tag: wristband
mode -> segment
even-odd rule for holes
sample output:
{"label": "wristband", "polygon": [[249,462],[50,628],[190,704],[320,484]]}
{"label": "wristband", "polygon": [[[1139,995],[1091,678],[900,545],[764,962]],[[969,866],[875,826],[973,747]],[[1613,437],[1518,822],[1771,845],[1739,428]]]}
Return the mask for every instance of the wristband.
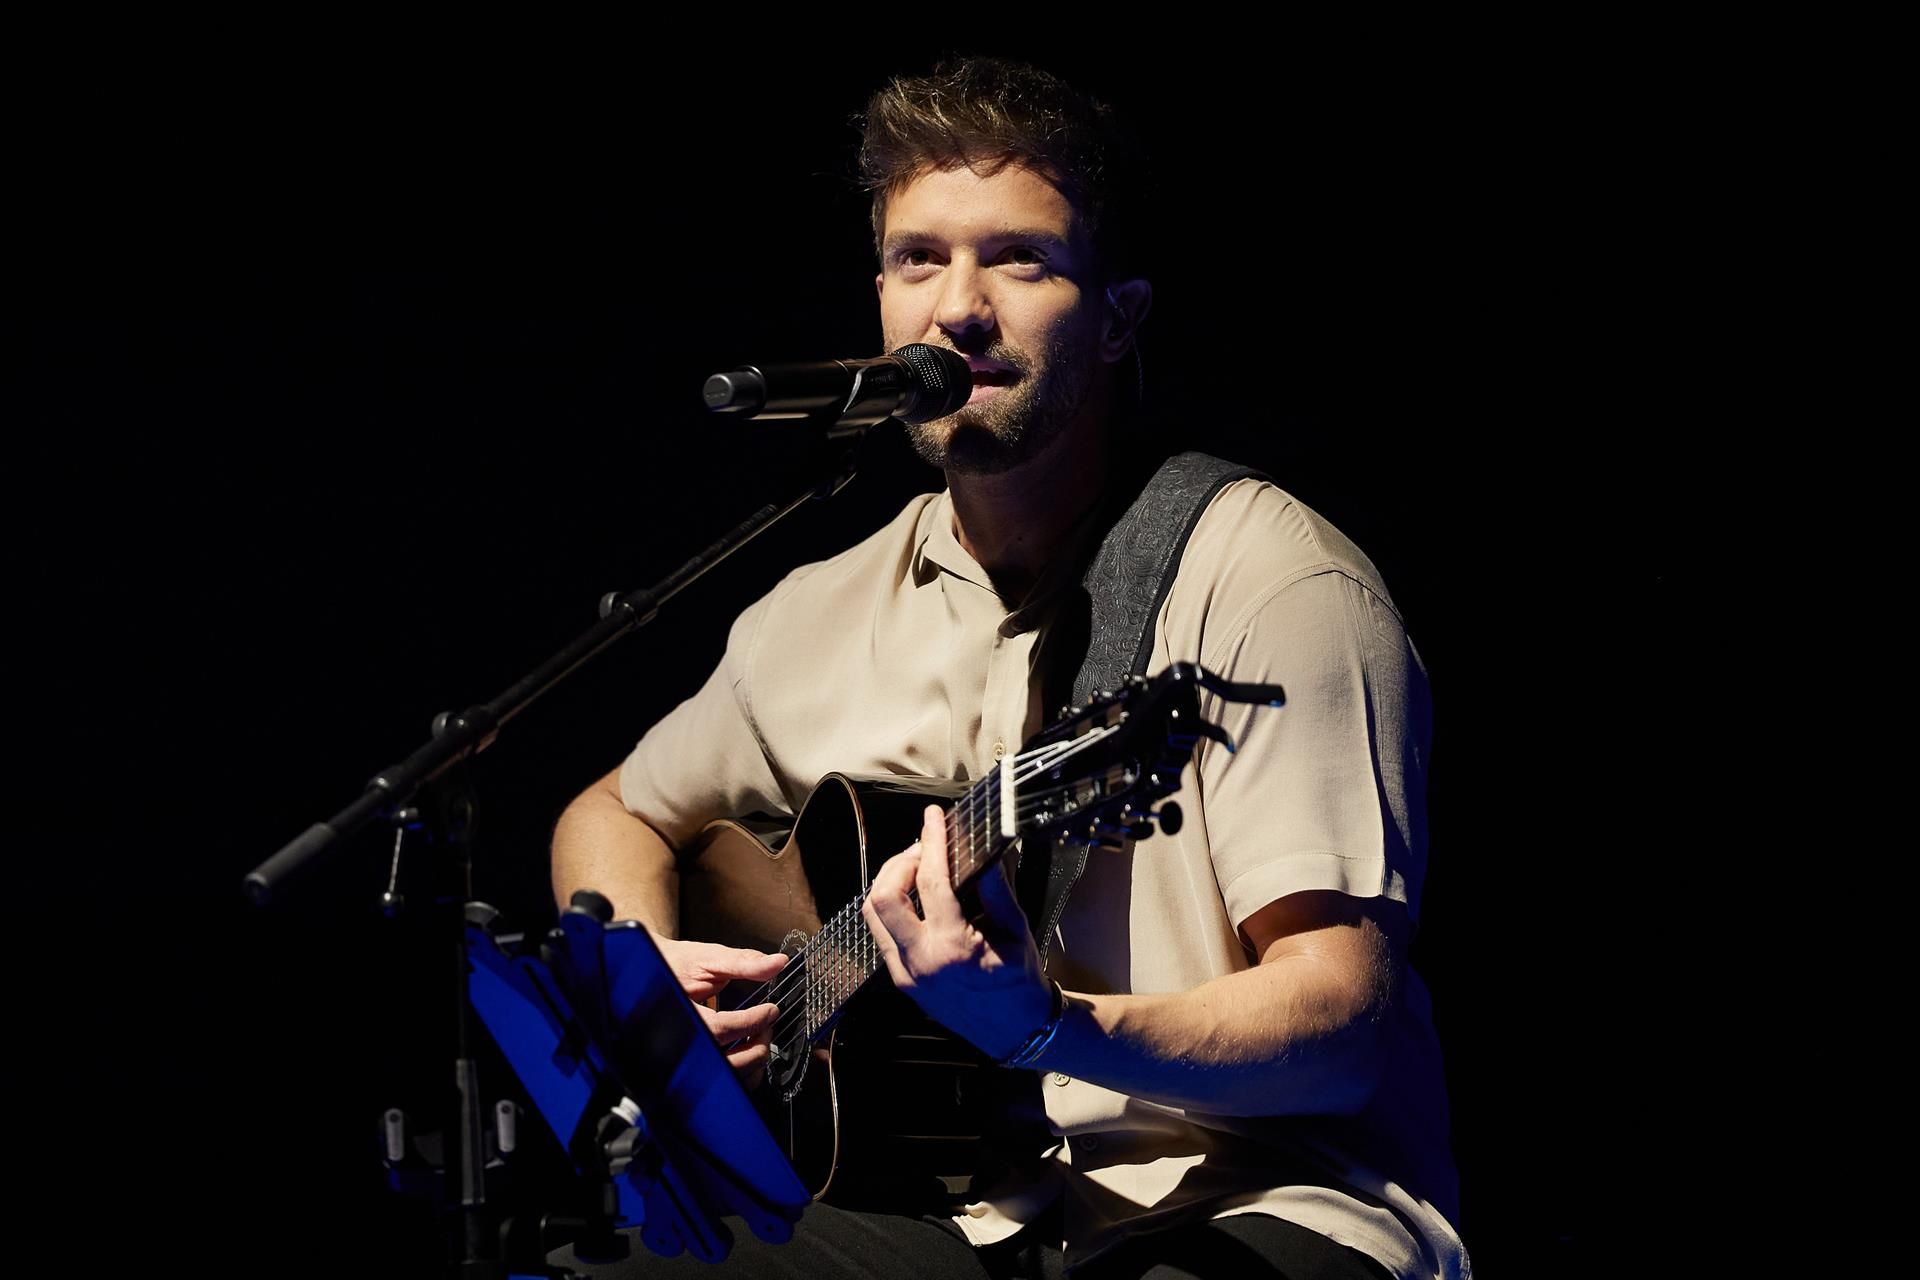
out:
{"label": "wristband", "polygon": [[1046,1022],[1012,1054],[999,1063],[1000,1067],[1010,1068],[1026,1066],[1038,1058],[1051,1042],[1063,1021],[1066,1009],[1063,992],[1058,982],[1050,980],[1051,994],[1051,1005],[1050,1014]]}

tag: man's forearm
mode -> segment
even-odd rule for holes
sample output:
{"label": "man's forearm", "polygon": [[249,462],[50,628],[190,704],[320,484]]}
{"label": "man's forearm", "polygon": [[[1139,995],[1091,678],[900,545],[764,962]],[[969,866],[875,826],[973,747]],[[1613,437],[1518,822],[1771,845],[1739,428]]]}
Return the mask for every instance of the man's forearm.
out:
{"label": "man's forearm", "polygon": [[581,795],[563,812],[554,832],[551,867],[556,902],[564,907],[577,889],[593,889],[613,902],[615,919],[637,919],[664,937],[677,937],[678,876],[673,850],[663,837],[626,809],[618,794],[617,774],[610,774]]}
{"label": "man's forearm", "polygon": [[[1393,905],[1368,905],[1335,891],[1304,891],[1273,900],[1240,924],[1260,963],[1175,994],[1072,996],[1046,1047],[1021,1065],[1072,1076],[1133,1096],[1219,1115],[1323,1114],[1357,1111],[1373,1095],[1382,1072],[1382,1024],[1397,984],[1402,929]],[[950,884],[943,811],[927,807],[919,842],[881,866],[861,910],[893,982],[934,1018],[994,1058],[1025,1053],[1023,1038],[1045,1021],[1051,1001],[1038,951],[1009,879],[997,871],[978,880],[981,915],[970,921]]]}
{"label": "man's forearm", "polygon": [[1129,1095],[1206,1112],[1233,1115],[1349,1113],[1360,1108],[1371,1096],[1381,1075],[1381,1005],[1356,992],[1313,956],[1289,956],[1221,977],[1186,992],[1150,995],[1069,995],[1067,1015],[1034,1069],[1073,1075]]}

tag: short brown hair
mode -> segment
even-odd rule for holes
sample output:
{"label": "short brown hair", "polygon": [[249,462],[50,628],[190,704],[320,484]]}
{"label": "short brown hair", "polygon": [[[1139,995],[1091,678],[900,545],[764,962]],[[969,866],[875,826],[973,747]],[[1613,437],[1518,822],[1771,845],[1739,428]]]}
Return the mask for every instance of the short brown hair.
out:
{"label": "short brown hair", "polygon": [[1145,185],[1144,156],[1112,108],[1039,68],[995,58],[975,57],[942,62],[925,76],[896,77],[871,98],[864,114],[860,167],[863,184],[873,194],[872,215],[876,252],[880,249],[888,199],[925,172],[967,166],[988,176],[1015,162],[1034,168],[1057,185],[1086,220],[1102,272],[1111,280],[1144,274],[1139,231]]}

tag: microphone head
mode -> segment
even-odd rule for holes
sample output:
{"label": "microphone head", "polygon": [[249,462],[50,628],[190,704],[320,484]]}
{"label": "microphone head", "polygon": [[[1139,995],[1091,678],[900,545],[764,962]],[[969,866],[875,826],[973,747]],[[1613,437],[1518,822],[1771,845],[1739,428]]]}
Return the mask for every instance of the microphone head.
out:
{"label": "microphone head", "polygon": [[953,350],[922,343],[904,345],[889,354],[908,368],[916,393],[911,404],[904,404],[891,415],[905,422],[920,423],[946,416],[957,411],[967,403],[972,394],[973,374],[965,358]]}

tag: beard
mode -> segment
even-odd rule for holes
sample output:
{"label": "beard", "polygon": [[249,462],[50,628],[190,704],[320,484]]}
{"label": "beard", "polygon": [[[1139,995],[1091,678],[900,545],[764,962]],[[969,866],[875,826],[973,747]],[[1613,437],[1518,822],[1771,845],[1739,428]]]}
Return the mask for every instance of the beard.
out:
{"label": "beard", "polygon": [[951,415],[924,423],[903,425],[916,454],[927,464],[951,472],[976,475],[1004,474],[1037,456],[1066,430],[1086,403],[1094,375],[1094,361],[1075,352],[1063,334],[1050,340],[1040,363],[1028,352],[999,341],[977,355],[1008,365],[1020,373],[1016,382],[981,405],[964,407]]}

